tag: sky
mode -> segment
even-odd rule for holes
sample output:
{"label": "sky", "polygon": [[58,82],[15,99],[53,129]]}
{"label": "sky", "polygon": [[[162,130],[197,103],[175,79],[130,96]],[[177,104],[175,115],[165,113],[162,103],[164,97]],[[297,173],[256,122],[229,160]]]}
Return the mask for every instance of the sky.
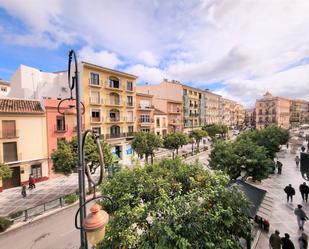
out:
{"label": "sky", "polygon": [[177,80],[185,84],[204,89],[210,89],[226,97],[238,101],[248,107],[253,106],[255,99],[260,98],[267,90],[275,95],[309,100],[309,0],[235,0],[91,0],[86,1],[78,0],[0,0],[0,78],[8,80],[20,64],[36,67],[44,71],[57,71],[67,69],[67,54],[70,49],[75,49],[80,59],[103,66],[120,70],[137,75],[139,84],[158,84],[164,78]]}

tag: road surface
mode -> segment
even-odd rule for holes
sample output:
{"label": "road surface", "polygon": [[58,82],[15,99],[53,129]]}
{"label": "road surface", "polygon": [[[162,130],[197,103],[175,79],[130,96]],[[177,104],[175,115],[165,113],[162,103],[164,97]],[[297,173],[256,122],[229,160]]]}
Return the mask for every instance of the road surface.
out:
{"label": "road surface", "polygon": [[78,205],[75,205],[71,207],[60,212],[46,217],[28,224],[16,230],[14,230],[0,236],[0,249],[68,249],[79,249],[79,231],[75,229],[74,222],[75,213],[76,213]]}

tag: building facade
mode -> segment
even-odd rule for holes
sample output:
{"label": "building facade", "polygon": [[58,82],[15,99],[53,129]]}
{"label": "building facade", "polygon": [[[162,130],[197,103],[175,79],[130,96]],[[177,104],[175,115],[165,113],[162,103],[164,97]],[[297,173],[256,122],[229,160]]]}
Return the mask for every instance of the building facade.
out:
{"label": "building facade", "polygon": [[133,75],[118,71],[91,64],[86,62],[82,62],[82,67],[83,99],[85,106],[85,128],[94,130],[111,145],[113,154],[116,155],[121,163],[126,163],[130,162],[133,151],[132,151],[130,143],[137,129],[136,106],[136,81],[137,77]]}
{"label": "building facade", "polygon": [[[53,164],[51,158],[52,153],[56,150],[58,146],[58,142],[61,140],[71,141],[76,135],[77,126],[75,106],[75,101],[63,101],[59,108],[60,114],[58,111],[58,107],[60,100],[50,99],[45,99],[44,104],[46,115],[47,139],[48,161],[48,166],[49,178],[53,178],[54,174],[53,168]],[[84,131],[85,126],[84,124],[84,120],[82,120],[82,126]]]}
{"label": "building facade", "polygon": [[262,128],[266,127],[270,125],[276,125],[288,129],[290,126],[290,112],[291,100],[286,98],[278,97],[273,96],[271,93],[267,92],[262,99],[256,100],[255,108],[256,116],[256,128]]}
{"label": "building facade", "polygon": [[205,103],[204,108],[205,106],[205,119],[204,123],[207,124],[218,124],[223,122],[222,117],[223,119],[223,109],[222,96],[211,92],[208,90],[204,90],[204,95]]}
{"label": "building facade", "polygon": [[235,108],[236,124],[236,128],[238,129],[242,129],[245,125],[245,110],[243,106],[241,104],[237,103],[236,104]]}
{"label": "building facade", "polygon": [[0,79],[0,97],[7,97],[10,91],[10,83],[4,80]]}
{"label": "building facade", "polygon": [[300,125],[305,124],[309,124],[309,102],[304,100],[303,100],[293,99],[295,100],[291,100],[290,113],[290,123],[291,127],[297,127]]}
{"label": "building facade", "polygon": [[153,132],[154,130],[154,107],[152,101],[153,103],[153,96],[148,94],[138,93],[136,93],[136,101],[137,107],[136,105],[137,119],[137,127],[138,131],[147,132]]}
{"label": "building facade", "polygon": [[223,119],[223,124],[231,128],[235,128],[237,124],[236,106],[237,104],[235,101],[227,99],[223,99],[223,116],[222,121]]}
{"label": "building facade", "polygon": [[245,118],[244,123],[246,127],[253,127],[251,128],[255,127],[255,109],[245,109]]}
{"label": "building facade", "polygon": [[154,113],[154,130],[155,134],[161,136],[161,137],[165,137],[167,135],[168,131],[168,117],[167,113],[166,113],[155,108]]}
{"label": "building facade", "polygon": [[29,175],[33,174],[37,181],[48,180],[48,161],[47,144],[46,119],[43,107],[39,101],[1,98],[0,101],[0,162],[9,166],[12,170],[12,178],[0,180],[0,190],[16,187],[28,182]]}

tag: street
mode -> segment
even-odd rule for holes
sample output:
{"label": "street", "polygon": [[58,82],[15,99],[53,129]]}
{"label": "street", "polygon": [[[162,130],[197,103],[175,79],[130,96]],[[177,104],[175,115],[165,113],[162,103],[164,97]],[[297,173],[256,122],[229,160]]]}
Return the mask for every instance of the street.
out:
{"label": "street", "polygon": [[76,211],[77,211],[78,205],[75,205],[58,213],[46,217],[28,224],[15,230],[9,232],[5,234],[0,235],[0,249],[68,249],[75,249],[79,248],[79,231],[75,228],[74,223],[74,219]]}

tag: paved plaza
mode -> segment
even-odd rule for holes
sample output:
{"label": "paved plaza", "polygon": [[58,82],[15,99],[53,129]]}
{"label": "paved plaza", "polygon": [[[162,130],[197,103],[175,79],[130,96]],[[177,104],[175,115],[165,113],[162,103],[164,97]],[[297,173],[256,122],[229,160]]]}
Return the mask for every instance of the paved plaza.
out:
{"label": "paved plaza", "polygon": [[[269,237],[277,228],[280,232],[280,236],[284,237],[284,233],[289,233],[294,244],[296,249],[299,247],[298,243],[298,239],[301,233],[298,229],[296,218],[294,214],[294,210],[297,206],[297,204],[302,204],[304,210],[309,217],[309,203],[303,203],[301,197],[299,190],[299,185],[304,182],[301,176],[300,171],[296,167],[294,159],[296,154],[290,154],[288,151],[286,154],[282,154],[286,157],[278,159],[283,163],[282,175],[274,174],[269,179],[263,180],[261,185],[256,185],[257,187],[262,188],[268,191],[268,195],[273,198],[273,205],[270,217],[269,219],[270,223],[270,232],[268,233],[262,232],[257,244],[257,249],[265,249],[269,248]],[[295,188],[296,194],[293,199],[293,204],[287,204],[286,199],[286,195],[283,189],[290,183]],[[303,231],[309,235],[309,223],[304,226],[305,230]]]}

